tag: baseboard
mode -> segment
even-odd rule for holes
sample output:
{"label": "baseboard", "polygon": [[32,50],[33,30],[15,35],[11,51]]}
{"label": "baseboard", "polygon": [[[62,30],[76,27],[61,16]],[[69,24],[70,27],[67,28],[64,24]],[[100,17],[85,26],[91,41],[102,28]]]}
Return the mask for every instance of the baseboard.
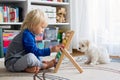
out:
{"label": "baseboard", "polygon": [[116,56],[110,55],[110,58],[120,59],[120,56]]}

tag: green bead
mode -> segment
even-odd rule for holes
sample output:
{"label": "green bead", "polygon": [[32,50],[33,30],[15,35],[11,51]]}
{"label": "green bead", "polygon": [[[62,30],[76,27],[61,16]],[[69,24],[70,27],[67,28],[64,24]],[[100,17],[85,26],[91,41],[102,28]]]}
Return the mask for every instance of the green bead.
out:
{"label": "green bead", "polygon": [[58,60],[61,56],[61,52],[58,52],[56,56],[56,57]]}

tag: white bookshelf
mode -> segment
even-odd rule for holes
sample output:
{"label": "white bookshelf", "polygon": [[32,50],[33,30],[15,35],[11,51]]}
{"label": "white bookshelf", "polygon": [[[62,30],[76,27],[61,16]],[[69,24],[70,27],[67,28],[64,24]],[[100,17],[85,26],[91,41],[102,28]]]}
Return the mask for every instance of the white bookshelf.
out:
{"label": "white bookshelf", "polygon": [[[47,6],[51,6],[58,7],[56,6],[66,7],[67,9],[67,18],[70,18],[66,21],[69,21],[65,23],[56,23],[50,22],[47,24],[52,25],[61,26],[65,26],[70,28],[70,23],[71,25],[70,20],[71,22],[70,17],[71,13],[70,12],[70,0],[67,1],[69,2],[56,2],[48,1],[34,0],[0,0],[0,6],[1,4],[5,4],[14,5],[14,3],[16,7],[17,6],[22,7],[23,11],[22,13],[23,17],[24,18],[27,13],[31,10],[32,5],[37,5],[37,6],[41,5],[39,6],[43,5]],[[7,22],[3,23],[5,22],[0,22],[0,25],[8,25],[6,24],[11,25],[20,25],[23,23],[21,22],[16,22],[18,23],[14,22],[9,22],[5,23]]]}
{"label": "white bookshelf", "polygon": [[[60,2],[50,1],[36,0],[0,0],[0,6],[3,6],[4,4],[10,6],[17,6],[22,8],[22,15],[24,20],[25,15],[30,11],[31,11],[33,5],[37,5],[38,7],[41,6],[45,6],[60,7],[65,7],[67,11],[67,22],[63,23],[60,22],[60,23],[50,21],[48,24],[48,26],[54,26],[63,27],[61,28],[66,27],[68,28],[66,29],[71,29],[71,10],[70,12],[71,8],[71,2],[73,1],[69,0],[67,1],[69,2]],[[0,26],[5,25],[14,26],[15,25],[19,25],[19,26],[23,23],[21,22],[0,22]]]}
{"label": "white bookshelf", "polygon": [[[48,23],[48,27],[51,26],[55,26],[65,30],[71,29],[71,10],[70,12],[71,8],[70,10],[71,6],[71,0],[68,0],[68,2],[53,2],[49,1],[35,0],[0,0],[0,6],[3,6],[3,4],[10,6],[17,6],[22,8],[23,10],[22,9],[23,20],[25,16],[30,10],[31,12],[32,5],[43,6],[41,5],[45,6],[60,7],[65,7],[67,10],[67,22],[63,23],[51,22]],[[22,24],[22,22],[0,22],[0,26],[9,26],[13,27],[16,26],[20,27]]]}

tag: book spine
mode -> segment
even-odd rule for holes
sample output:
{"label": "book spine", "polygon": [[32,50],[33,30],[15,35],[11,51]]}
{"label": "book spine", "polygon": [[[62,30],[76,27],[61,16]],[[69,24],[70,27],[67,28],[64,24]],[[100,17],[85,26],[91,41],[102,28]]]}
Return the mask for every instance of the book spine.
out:
{"label": "book spine", "polygon": [[7,6],[5,5],[3,6],[4,12],[4,17],[3,15],[4,19],[4,22],[8,22],[7,11]]}
{"label": "book spine", "polygon": [[3,22],[3,8],[4,7],[0,6],[0,22]]}
{"label": "book spine", "polygon": [[11,7],[10,10],[10,22],[15,22],[15,9]]}
{"label": "book spine", "polygon": [[0,28],[0,58],[4,57],[3,46],[3,39],[2,36],[3,38],[2,33],[2,28]]}
{"label": "book spine", "polygon": [[16,7],[16,22],[19,22],[19,7]]}

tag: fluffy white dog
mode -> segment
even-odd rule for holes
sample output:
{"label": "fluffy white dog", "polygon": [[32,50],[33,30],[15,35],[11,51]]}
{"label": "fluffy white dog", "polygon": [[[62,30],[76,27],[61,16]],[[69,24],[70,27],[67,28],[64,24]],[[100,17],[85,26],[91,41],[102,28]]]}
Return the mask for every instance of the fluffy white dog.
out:
{"label": "fluffy white dog", "polygon": [[110,61],[109,55],[107,51],[108,50],[102,47],[99,47],[94,44],[90,43],[90,41],[86,40],[82,40],[84,41],[80,41],[79,44],[78,50],[81,52],[84,52],[88,59],[85,63],[88,64],[92,65],[103,64],[111,62]]}

